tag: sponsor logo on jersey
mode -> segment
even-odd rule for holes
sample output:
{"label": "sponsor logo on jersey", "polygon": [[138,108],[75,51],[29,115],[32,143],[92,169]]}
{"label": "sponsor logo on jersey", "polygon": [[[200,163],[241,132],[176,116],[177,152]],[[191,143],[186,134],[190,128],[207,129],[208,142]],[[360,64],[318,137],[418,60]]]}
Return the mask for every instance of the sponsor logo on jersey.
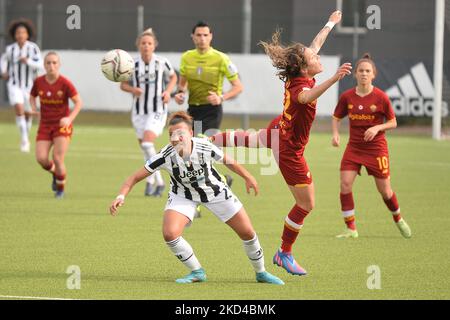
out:
{"label": "sponsor logo on jersey", "polygon": [[179,177],[183,179],[184,178],[190,178],[203,175],[204,174],[204,170],[202,167],[201,169],[190,171],[186,171],[182,172],[182,173]]}
{"label": "sponsor logo on jersey", "polygon": [[[422,62],[413,66],[408,73],[397,80],[397,83],[385,90],[386,94],[391,98],[393,108],[397,116],[426,116],[431,117],[433,116],[434,102],[434,87],[423,63]],[[448,116],[449,112],[447,102],[442,101],[442,117]]]}
{"label": "sponsor logo on jersey", "polygon": [[348,116],[350,120],[374,120],[375,118],[375,116],[374,115],[362,114],[349,114],[349,116]]}

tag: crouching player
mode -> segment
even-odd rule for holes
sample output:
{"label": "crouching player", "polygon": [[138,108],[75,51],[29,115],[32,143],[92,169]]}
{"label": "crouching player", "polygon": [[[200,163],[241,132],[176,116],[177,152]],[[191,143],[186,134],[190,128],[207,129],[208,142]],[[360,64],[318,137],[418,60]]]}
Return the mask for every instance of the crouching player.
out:
{"label": "crouching player", "polygon": [[170,144],[164,147],[161,151],[146,162],[145,166],[129,177],[122,186],[119,194],[110,207],[110,212],[113,216],[117,215],[118,207],[124,204],[125,197],[135,184],[152,174],[157,170],[164,169],[169,173],[171,181],[169,197],[165,207],[163,223],[163,237],[172,253],[192,272],[185,276],[175,281],[179,283],[185,283],[202,282],[206,280],[206,274],[189,243],[182,236],[185,227],[193,221],[197,205],[201,204],[208,208],[215,216],[233,229],[242,240],[244,249],[256,274],[256,280],[263,283],[284,284],[282,280],[265,271],[263,250],[249,218],[242,204],[229,188],[220,178],[219,174],[213,166],[213,162],[222,161],[232,171],[244,178],[247,190],[254,189],[256,195],[258,191],[257,183],[253,176],[233,159],[227,156],[219,149],[203,138],[194,138],[192,129],[193,125],[191,116],[183,111],[172,114],[169,120],[169,128]]}
{"label": "crouching player", "polygon": [[[56,52],[49,52],[44,59],[44,66],[46,74],[37,78],[34,82],[30,95],[30,102],[33,114],[37,114],[36,102],[36,98],[39,97],[40,103],[40,121],[36,139],[36,158],[39,164],[53,175],[52,189],[55,193],[55,198],[63,198],[64,194],[64,188],[66,177],[66,170],[64,162],[65,155],[67,151],[72,133],[72,124],[81,109],[82,104],[81,99],[74,86],[70,81],[59,73],[60,65],[60,59]],[[68,101],[69,98],[73,101],[74,105],[72,112],[70,112]],[[49,153],[53,146],[53,151],[52,160],[49,159]]]}

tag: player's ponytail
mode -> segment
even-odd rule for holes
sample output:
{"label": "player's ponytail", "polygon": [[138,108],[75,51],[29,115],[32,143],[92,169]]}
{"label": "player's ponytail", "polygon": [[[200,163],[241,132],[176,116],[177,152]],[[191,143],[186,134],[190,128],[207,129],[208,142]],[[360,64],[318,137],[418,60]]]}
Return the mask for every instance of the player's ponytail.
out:
{"label": "player's ponytail", "polygon": [[361,58],[357,61],[356,66],[354,69],[355,74],[357,70],[360,63],[365,62],[367,62],[371,64],[372,66],[374,75],[376,76],[377,72],[376,66],[375,63],[372,58],[370,54],[371,53],[364,53]]}
{"label": "player's ponytail", "polygon": [[193,125],[193,119],[187,112],[183,111],[177,111],[179,112],[175,112],[170,115],[168,121],[168,126],[176,125],[183,122],[187,124],[190,127],[194,126]]}

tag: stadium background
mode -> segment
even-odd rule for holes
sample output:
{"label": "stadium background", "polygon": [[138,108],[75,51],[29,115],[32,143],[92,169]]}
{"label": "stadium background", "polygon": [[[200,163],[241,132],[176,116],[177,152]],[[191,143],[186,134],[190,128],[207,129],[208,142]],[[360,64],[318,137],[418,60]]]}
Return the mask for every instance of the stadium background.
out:
{"label": "stadium background", "polygon": [[[277,114],[282,93],[275,77],[253,77],[260,67],[270,75],[273,71],[267,59],[265,64],[260,63],[262,50],[256,43],[262,39],[269,39],[275,28],[280,27],[284,30],[283,41],[302,41],[308,44],[327,19],[323,13],[339,8],[344,12],[341,26],[335,29],[323,48],[320,54],[335,60],[327,70],[331,72],[339,62],[349,61],[354,62],[363,52],[370,52],[377,63],[378,71],[376,85],[391,95],[400,124],[419,124],[427,126],[431,130],[432,93],[435,9],[434,1],[404,0],[391,1],[387,0],[333,0],[319,1],[297,0],[265,1],[261,0],[224,2],[199,0],[147,1],[78,1],[0,0],[0,50],[11,41],[5,34],[8,21],[20,17],[27,17],[34,21],[38,28],[38,36],[36,40],[43,50],[58,50],[71,56],[62,69],[89,98],[84,109],[98,110],[127,111],[130,107],[129,97],[109,83],[94,78],[94,85],[88,84],[90,90],[83,90],[84,80],[99,74],[84,69],[91,70],[106,49],[119,48],[135,52],[134,42],[137,32],[147,27],[153,27],[160,41],[157,51],[170,56],[175,67],[179,64],[179,54],[193,46],[189,35],[193,24],[200,20],[208,21],[212,27],[214,35],[213,46],[233,56],[238,67],[243,71],[245,90],[241,96],[225,105],[225,114],[249,114],[251,118],[262,114],[271,115]],[[447,133],[450,124],[447,110],[450,100],[450,42],[445,40],[443,90],[443,134]],[[353,85],[353,80],[348,76],[332,89],[317,113],[322,116],[329,116],[338,95]],[[378,5],[381,9],[381,30],[368,30],[366,24],[369,15],[365,9],[370,5]],[[66,26],[66,21],[70,15],[66,9],[73,4],[78,5],[81,10],[81,29],[69,30]],[[251,3],[249,38],[245,38],[245,2]],[[446,0],[445,39],[450,37],[450,2]],[[96,85],[104,95],[103,100],[89,102]],[[0,106],[7,106],[3,81],[0,93]],[[428,80],[411,73],[413,67],[420,69],[419,75],[427,74]],[[76,59],[81,59],[80,68],[71,68]],[[401,88],[398,98],[390,93]],[[95,58],[85,58],[88,62],[84,63],[81,53]],[[265,100],[259,93],[266,89]],[[78,70],[78,77],[69,71]],[[359,17],[356,27],[355,12]],[[171,110],[177,109],[172,101]],[[249,126],[248,122],[240,122],[244,126]],[[402,80],[404,87],[398,86]],[[357,26],[357,38],[354,30]]]}

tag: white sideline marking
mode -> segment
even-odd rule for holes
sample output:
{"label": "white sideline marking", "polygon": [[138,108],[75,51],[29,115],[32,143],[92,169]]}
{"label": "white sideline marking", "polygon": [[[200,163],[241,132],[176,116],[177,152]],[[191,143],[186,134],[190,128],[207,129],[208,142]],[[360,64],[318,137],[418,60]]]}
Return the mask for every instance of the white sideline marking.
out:
{"label": "white sideline marking", "polygon": [[45,300],[78,300],[80,299],[62,298],[44,297],[25,296],[20,296],[4,295],[0,295],[0,298],[17,299],[26,299]]}

